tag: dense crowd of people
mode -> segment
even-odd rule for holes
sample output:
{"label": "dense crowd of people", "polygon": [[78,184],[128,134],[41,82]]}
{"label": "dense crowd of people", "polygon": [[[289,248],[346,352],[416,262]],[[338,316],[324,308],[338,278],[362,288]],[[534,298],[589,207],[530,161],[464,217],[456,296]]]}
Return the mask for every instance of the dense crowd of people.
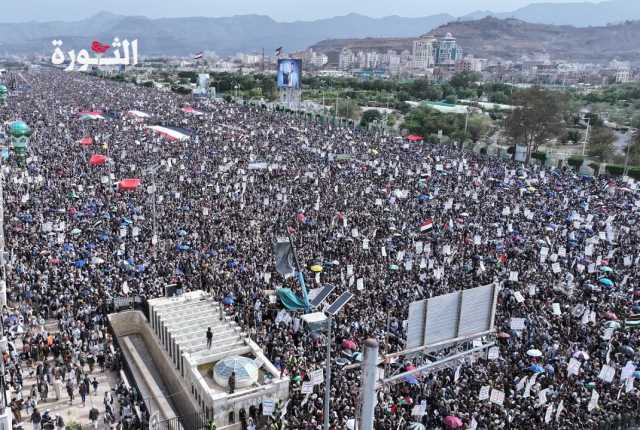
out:
{"label": "dense crowd of people", "polygon": [[[3,163],[6,245],[9,256],[7,280],[11,310],[5,311],[5,326],[25,346],[5,357],[12,384],[20,384],[19,360],[32,360],[40,379],[55,387],[91,383],[90,369],[112,363],[105,316],[114,297],[162,297],[166,284],[179,284],[184,290],[205,289],[218,298],[233,297],[227,309],[291,380],[291,398],[273,426],[310,430],[322,428],[322,384],[310,395],[299,392],[310,371],[323,365],[326,338],[303,330],[297,312],[284,319],[280,304],[269,300],[270,291],[285,285],[300,294],[298,283],[277,275],[271,242],[277,236],[291,234],[310,289],[329,283],[339,286],[328,302],[347,289],[356,296],[335,319],[334,356],[341,357],[345,339],[360,346],[367,337],[379,338],[382,354],[404,350],[409,303],[416,300],[492,283],[500,285],[496,322],[498,353],[476,355],[439,372],[422,374],[378,390],[375,429],[404,429],[416,421],[429,428],[458,427],[485,429],[518,428],[595,428],[637,411],[638,397],[634,384],[639,335],[633,330],[638,284],[640,200],[635,184],[616,178],[580,178],[572,170],[526,166],[443,145],[409,143],[400,138],[326,124],[304,117],[231,103],[197,100],[158,90],[57,71],[24,72],[32,90],[13,95],[0,110],[2,120],[24,120],[33,130],[27,159],[22,166],[13,154]],[[359,370],[344,370],[334,363],[330,424],[337,429],[349,428],[359,406]],[[145,127],[152,124],[182,128],[191,138],[176,142]],[[47,336],[42,322],[57,317],[60,334]],[[129,177],[142,180],[137,190],[121,190],[117,183]],[[418,363],[403,357],[386,368],[398,372]],[[93,166],[88,162],[92,154],[106,155],[108,163]],[[101,111],[103,119],[79,118],[82,111]],[[324,268],[318,276],[307,269],[314,263]],[[41,363],[47,356],[55,357],[55,366]],[[131,110],[145,112],[150,119],[130,114]],[[485,387],[497,394],[484,399]],[[433,227],[420,229],[430,219]]]}

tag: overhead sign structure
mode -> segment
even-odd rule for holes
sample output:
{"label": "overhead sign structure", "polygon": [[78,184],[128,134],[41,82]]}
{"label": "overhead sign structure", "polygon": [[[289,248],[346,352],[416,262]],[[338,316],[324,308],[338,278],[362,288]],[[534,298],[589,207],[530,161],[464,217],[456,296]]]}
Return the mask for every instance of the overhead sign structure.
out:
{"label": "overhead sign structure", "polygon": [[[121,42],[116,36],[111,45],[103,44],[98,41],[93,41],[90,48],[95,55],[95,59],[91,57],[87,49],[82,49],[76,54],[75,50],[68,51],[69,63],[65,71],[71,71],[75,70],[76,63],[80,65],[79,71],[87,71],[90,66],[121,66],[134,65],[138,64],[138,40],[129,41],[125,39]],[[51,58],[51,63],[55,65],[61,65],[65,63],[65,54],[62,49],[63,40],[53,40],[52,44],[55,48]],[[102,58],[103,55],[112,48],[113,57]],[[122,53],[119,51],[122,47]]]}
{"label": "overhead sign structure", "polygon": [[494,325],[498,287],[495,283],[484,286],[465,290],[410,303],[409,312],[406,349],[444,345],[449,341],[453,342],[459,339],[477,337],[488,333],[494,330]]}

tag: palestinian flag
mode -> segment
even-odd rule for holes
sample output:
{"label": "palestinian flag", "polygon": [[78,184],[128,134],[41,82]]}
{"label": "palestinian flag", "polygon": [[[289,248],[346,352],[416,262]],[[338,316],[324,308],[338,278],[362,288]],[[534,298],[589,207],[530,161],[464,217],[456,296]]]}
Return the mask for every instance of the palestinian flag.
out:
{"label": "palestinian flag", "polygon": [[427,231],[432,229],[433,227],[433,222],[431,218],[429,218],[422,222],[419,227],[421,233],[422,232]]}
{"label": "palestinian flag", "polygon": [[157,133],[171,141],[177,141],[188,140],[190,137],[188,130],[183,129],[175,127],[153,126],[147,126],[146,128],[151,130],[156,133]]}
{"label": "palestinian flag", "polygon": [[101,111],[84,111],[78,113],[80,121],[81,120],[92,120],[105,119]]}

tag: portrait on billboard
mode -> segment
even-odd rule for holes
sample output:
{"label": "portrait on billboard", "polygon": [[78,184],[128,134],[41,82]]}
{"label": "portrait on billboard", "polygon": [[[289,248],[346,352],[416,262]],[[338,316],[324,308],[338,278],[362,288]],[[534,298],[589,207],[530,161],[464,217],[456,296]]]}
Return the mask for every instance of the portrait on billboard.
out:
{"label": "portrait on billboard", "polygon": [[277,86],[280,88],[290,88],[299,89],[301,84],[301,60],[295,59],[282,59],[278,61]]}

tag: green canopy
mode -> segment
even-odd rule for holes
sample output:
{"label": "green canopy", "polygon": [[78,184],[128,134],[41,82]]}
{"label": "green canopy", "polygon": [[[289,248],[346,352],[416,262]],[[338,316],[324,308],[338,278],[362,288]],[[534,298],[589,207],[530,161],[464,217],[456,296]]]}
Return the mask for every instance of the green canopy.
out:
{"label": "green canopy", "polygon": [[281,288],[276,291],[277,295],[284,307],[288,310],[304,310],[304,303],[291,289],[287,288]]}

